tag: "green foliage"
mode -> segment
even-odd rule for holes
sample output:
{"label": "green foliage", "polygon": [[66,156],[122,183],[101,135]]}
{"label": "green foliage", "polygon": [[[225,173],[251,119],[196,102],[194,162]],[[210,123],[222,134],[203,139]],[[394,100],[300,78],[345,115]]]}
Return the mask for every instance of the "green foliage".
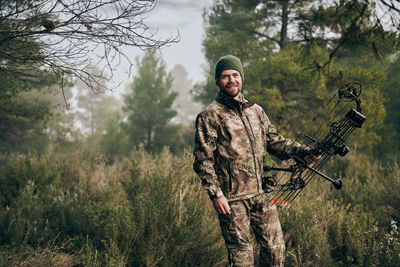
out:
{"label": "green foliage", "polygon": [[136,146],[143,143],[145,148],[149,151],[160,151],[164,145],[168,145],[173,139],[176,132],[176,126],[169,122],[177,113],[171,107],[178,93],[171,92],[172,80],[171,74],[167,74],[164,65],[157,56],[155,51],[150,51],[145,54],[142,60],[137,62],[139,67],[137,77],[135,77],[129,92],[124,96],[125,106],[123,110],[128,114],[128,122],[123,125],[129,138],[130,146]]}
{"label": "green foliage", "polygon": [[354,81],[359,81],[362,85],[362,93],[360,97],[362,101],[361,105],[363,114],[366,115],[367,119],[360,131],[357,131],[356,136],[352,139],[357,139],[359,146],[363,146],[367,151],[371,151],[373,147],[380,145],[383,141],[384,132],[382,132],[386,115],[385,100],[381,90],[382,87],[386,78],[385,72],[380,67],[366,69],[361,66],[352,67],[339,64],[331,68],[335,71],[346,73],[346,78],[343,82]]}
{"label": "green foliage", "polygon": [[[14,154],[0,157],[0,265],[36,266],[55,265],[72,266],[78,264],[85,266],[205,266],[223,264],[226,260],[224,245],[220,236],[218,222],[206,193],[201,188],[199,179],[192,170],[192,156],[187,152],[179,156],[173,156],[166,147],[160,154],[149,154],[142,147],[131,152],[130,157],[120,157],[111,163],[101,154],[76,151],[65,153],[55,152],[40,156],[33,154],[28,155]],[[281,214],[287,249],[286,266],[391,266],[400,260],[399,255],[400,249],[398,228],[400,199],[396,191],[400,184],[400,168],[395,161],[385,166],[366,155],[353,151],[346,160],[332,162],[326,171],[345,183],[341,191],[334,190],[323,180],[314,179],[293,203],[291,209]]]}
{"label": "green foliage", "polygon": [[298,197],[294,206],[281,217],[287,244],[287,266],[294,266],[389,266],[399,258],[399,254],[386,251],[392,246],[397,252],[399,236],[397,232],[393,231],[398,223],[396,208],[399,204],[397,194],[393,192],[386,192],[398,187],[399,179],[396,175],[398,171],[398,165],[384,168],[376,161],[365,155],[353,152],[347,160],[336,161],[333,165],[328,167],[327,174],[337,172],[337,178],[343,180],[344,184],[343,189],[337,191],[329,186],[325,181],[314,179]]}
{"label": "green foliage", "polygon": [[[180,265],[185,262],[197,265],[211,264],[221,252],[218,248],[219,238],[216,234],[217,226],[215,217],[211,217],[210,210],[200,204],[198,200],[200,187],[197,178],[191,170],[191,158],[186,154],[183,161],[174,162],[168,150],[164,149],[162,153],[151,159],[147,156],[145,161],[139,162],[136,158],[133,162],[133,166],[141,166],[131,170],[130,180],[123,184],[131,204],[132,211],[136,219],[137,244],[133,248],[135,255],[141,255],[136,260],[138,264],[147,266],[159,263],[164,266]],[[184,180],[178,179],[183,173],[192,173]],[[163,255],[169,255],[169,259],[163,259]],[[200,196],[204,201],[204,193]],[[156,192],[165,192],[160,195]]]}
{"label": "green foliage", "polygon": [[78,91],[76,97],[78,110],[75,114],[77,119],[79,120],[88,135],[99,135],[104,131],[105,125],[104,121],[107,121],[113,118],[115,113],[120,112],[121,103],[113,96],[109,94],[104,88],[107,88],[107,79],[104,75],[98,68],[89,66],[85,70],[96,78],[91,84],[87,84],[79,80],[76,83],[76,87]]}
{"label": "green foliage", "polygon": [[[0,265],[36,266],[55,265],[72,266],[78,264],[85,266],[205,266],[222,264],[226,261],[224,245],[221,239],[217,219],[208,198],[192,168],[193,157],[187,152],[179,156],[174,156],[165,148],[161,153],[152,155],[140,148],[133,151],[128,158],[122,157],[110,164],[102,155],[77,151],[39,156],[15,154],[1,157],[0,204]],[[314,179],[299,196],[288,211],[281,214],[287,249],[286,266],[390,266],[399,261],[400,248],[398,226],[400,201],[396,190],[400,185],[398,164],[393,162],[387,167],[361,153],[353,152],[347,160],[336,161],[329,166],[327,172],[344,181],[343,190],[335,191],[323,180]]]}
{"label": "green foliage", "polygon": [[[400,186],[399,165],[397,161],[393,160],[388,160],[383,164],[379,160],[374,161],[371,155],[367,155],[355,152],[349,155],[346,160],[337,160],[330,167],[331,170],[340,170],[336,177],[345,181],[346,185],[342,190],[335,192],[334,197],[354,206],[362,206],[364,210],[374,212],[378,221],[381,225],[388,225],[391,220],[400,221],[400,214],[398,210],[400,203],[400,198],[395,190]],[[354,192],[358,192],[356,195]]]}
{"label": "green foliage", "polygon": [[[55,136],[59,137],[58,133],[54,135],[61,128],[55,127],[58,122],[51,120],[55,117],[59,118],[60,112],[59,106],[61,105],[65,108],[64,100],[61,93],[61,89],[58,85],[58,77],[53,73],[46,71],[42,65],[32,63],[30,60],[34,57],[41,58],[39,44],[34,38],[18,38],[14,39],[9,36],[4,36],[8,30],[3,29],[14,23],[14,27],[24,27],[23,23],[18,23],[17,21],[11,22],[4,18],[0,24],[1,32],[0,51],[2,63],[0,67],[1,72],[0,77],[0,150],[9,152],[14,151],[20,151],[24,152],[35,151],[43,151],[46,149],[50,139]],[[7,6],[8,12],[12,5],[18,5],[21,10],[29,4],[25,1],[2,1],[0,5]],[[67,98],[69,98],[68,82],[64,82],[64,92]],[[30,70],[26,70],[26,65],[29,65]],[[30,23],[34,24],[36,23],[33,19]]]}
{"label": "green foliage", "polygon": [[[386,113],[385,96],[382,90],[386,78],[385,66],[373,60],[374,56],[386,64],[386,58],[398,50],[398,37],[395,32],[376,23],[373,15],[374,5],[364,1],[342,1],[340,5],[315,1],[249,1],[233,0],[231,1],[216,1],[211,10],[204,16],[207,22],[206,37],[203,43],[205,54],[210,67],[207,73],[207,80],[202,84],[197,84],[193,90],[197,100],[207,105],[211,102],[217,91],[213,75],[213,66],[219,57],[226,54],[233,54],[241,58],[245,69],[244,92],[248,98],[262,106],[271,120],[283,135],[302,141],[303,133],[309,133],[318,129],[319,125],[309,122],[315,117],[326,116],[331,110],[324,105],[339,88],[351,81],[360,82],[363,87],[362,100],[363,112],[368,117],[364,127],[353,136],[366,151],[384,151],[387,147],[391,153],[398,153],[397,145],[391,146],[395,140],[394,127],[385,122]],[[388,84],[384,91],[391,92],[395,86]],[[393,76],[396,68],[393,64]],[[390,103],[396,103],[394,98]]]}
{"label": "green foliage", "polygon": [[287,261],[288,266],[298,266],[302,264],[306,266],[346,266],[350,265],[363,266],[370,266],[375,262],[376,256],[376,245],[378,237],[374,230],[376,226],[372,227],[374,224],[374,220],[371,215],[357,208],[352,208],[336,202],[337,201],[322,201],[322,199],[307,199],[307,204],[302,197],[302,205],[307,207],[297,208],[289,213],[283,224],[288,233],[286,240],[288,242]]}
{"label": "green foliage", "polygon": [[[159,154],[151,155],[142,148],[132,151],[129,158],[120,157],[118,161],[111,163],[99,154],[75,152],[50,154],[43,156],[14,154],[1,157],[0,206],[0,251],[1,265],[39,266],[63,262],[64,266],[79,264],[86,266],[167,266],[184,265],[209,266],[226,261],[224,246],[220,236],[217,219],[207,197],[192,169],[192,156],[187,152],[177,158],[166,149]],[[385,167],[363,154],[352,152],[350,158],[332,163],[327,171],[344,182],[344,189],[335,192],[324,180],[314,179],[293,204],[291,209],[281,215],[287,247],[287,266],[372,266],[376,265],[389,266],[398,261],[400,236],[397,229],[400,201],[396,190],[400,185],[400,168],[395,162]]]}
{"label": "green foliage", "polygon": [[0,75],[0,149],[3,151],[10,151],[14,150],[27,151],[35,144],[38,151],[46,145],[39,145],[46,142],[45,132],[43,130],[51,115],[51,102],[43,96],[51,90],[47,85],[45,80],[42,84],[26,83],[21,82]]}
{"label": "green foliage", "polygon": [[126,133],[123,130],[121,126],[122,118],[121,114],[119,112],[115,112],[112,117],[105,121],[105,133],[101,136],[99,141],[100,151],[108,155],[113,158],[119,154],[128,155],[128,142]]}
{"label": "green foliage", "polygon": [[2,264],[19,265],[30,263],[34,266],[48,264],[62,258],[73,265],[78,263],[84,266],[165,266],[186,265],[206,266],[219,261],[224,253],[223,244],[220,239],[217,220],[210,205],[203,205],[208,199],[191,168],[192,157],[188,152],[178,158],[174,156],[166,149],[160,154],[155,156],[148,154],[142,148],[132,152],[130,157],[108,165],[103,156],[76,151],[70,154],[60,153],[43,156],[13,154],[9,157],[1,156],[0,217],[0,252]]}
{"label": "green foliage", "polygon": [[304,116],[312,110],[314,114],[318,113],[322,107],[320,99],[328,99],[328,90],[325,85],[326,78],[322,75],[315,76],[314,73],[305,71],[305,66],[312,62],[313,58],[326,56],[323,51],[316,48],[313,56],[309,55],[305,57],[301,48],[297,46],[290,46],[275,53],[271,54],[263,61],[259,61],[253,66],[249,66],[248,74],[249,80],[246,87],[250,99],[253,99],[264,108],[270,118],[277,126],[284,135],[292,135],[296,132],[301,132],[306,129],[311,118]]}
{"label": "green foliage", "polygon": [[[0,57],[2,61],[0,69],[3,75],[10,79],[15,79],[19,81],[38,81],[37,77],[43,75],[43,71],[40,69],[45,61],[45,57],[43,53],[43,49],[44,43],[39,41],[37,37],[26,33],[31,32],[41,27],[41,20],[50,16],[40,13],[36,5],[24,0],[20,1],[15,1],[7,0],[1,2],[0,5],[2,11],[2,19],[0,25]],[[18,36],[18,31],[24,31],[26,35]],[[24,20],[30,15],[31,19]]]}
{"label": "green foliage", "polygon": [[386,143],[387,145],[380,150],[381,154],[390,152],[392,155],[397,149],[397,154],[400,150],[400,123],[399,125],[400,117],[400,92],[398,89],[400,86],[400,79],[398,74],[400,71],[400,56],[397,54],[394,58],[393,62],[388,66],[387,71],[387,79],[382,87],[382,92],[386,99],[386,108],[387,112],[385,128],[381,129],[386,135],[384,138],[391,141]]}
{"label": "green foliage", "polygon": [[384,238],[380,241],[378,245],[379,251],[379,262],[380,262],[385,266],[395,266],[397,265],[399,261],[400,249],[400,234],[398,229],[398,225],[396,221],[391,221],[390,224],[388,232],[384,233]]}

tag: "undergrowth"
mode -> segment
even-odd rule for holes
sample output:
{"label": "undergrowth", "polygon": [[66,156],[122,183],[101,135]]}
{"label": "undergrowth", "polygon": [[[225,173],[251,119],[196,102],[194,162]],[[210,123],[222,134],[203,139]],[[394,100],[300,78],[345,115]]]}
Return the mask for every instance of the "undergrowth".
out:
{"label": "undergrowth", "polygon": [[[206,193],[202,190],[199,179],[192,170],[193,157],[188,151],[176,157],[167,148],[158,154],[150,154],[139,148],[128,156],[111,160],[100,154],[76,151],[67,153],[50,152],[46,155],[14,154],[0,156],[0,266],[225,266],[226,254],[217,219]],[[285,266],[395,266],[400,260],[400,237],[398,228],[400,200],[397,190],[400,186],[400,168],[396,162],[381,164],[360,153],[352,153],[347,159],[334,161],[327,170],[334,178],[343,180],[344,186],[342,190],[337,191],[321,179],[315,178],[299,196],[289,211],[280,214],[285,236],[287,249]]]}

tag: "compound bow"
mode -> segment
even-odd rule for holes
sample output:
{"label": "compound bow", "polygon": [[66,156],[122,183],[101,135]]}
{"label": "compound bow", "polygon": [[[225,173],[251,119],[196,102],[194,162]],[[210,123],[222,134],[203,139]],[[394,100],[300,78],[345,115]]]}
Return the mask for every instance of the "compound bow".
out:
{"label": "compound bow", "polygon": [[[334,98],[338,99],[332,111],[342,102],[356,102],[356,109],[352,108],[341,118],[331,123],[329,131],[323,138],[319,139],[315,136],[321,127],[313,135],[305,134],[309,148],[310,146],[309,155],[320,156],[320,160],[309,163],[304,158],[305,155],[297,156],[292,156],[293,161],[286,167],[282,167],[264,166],[264,171],[267,175],[271,171],[281,172],[281,176],[277,179],[270,175],[263,177],[263,184],[266,191],[270,193],[274,193],[270,198],[273,204],[284,210],[289,209],[294,200],[316,174],[331,182],[336,189],[342,188],[342,181],[333,179],[320,171],[320,170],[330,157],[338,155],[343,157],[350,151],[349,147],[344,144],[346,140],[356,128],[361,128],[366,118],[362,113],[360,96],[362,89],[361,84],[356,82],[352,82],[341,87],[338,92],[328,103]],[[291,175],[286,182],[280,183],[284,178],[287,173]]]}

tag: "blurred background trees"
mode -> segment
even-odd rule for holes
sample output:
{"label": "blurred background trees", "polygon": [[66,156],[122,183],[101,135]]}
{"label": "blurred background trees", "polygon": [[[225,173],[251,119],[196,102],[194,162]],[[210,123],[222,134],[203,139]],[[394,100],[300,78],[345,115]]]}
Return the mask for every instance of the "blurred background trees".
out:
{"label": "blurred background trees", "polygon": [[194,101],[191,91],[193,87],[193,82],[188,79],[188,72],[183,66],[178,64],[171,70],[171,74],[173,78],[172,91],[177,93],[176,99],[171,107],[178,112],[173,119],[174,122],[183,126],[193,128],[193,123],[197,115],[202,109],[202,105],[199,103]]}
{"label": "blurred background trees", "polygon": [[156,55],[155,51],[150,51],[145,55],[141,61],[136,61],[139,67],[138,72],[138,76],[134,78],[131,88],[124,97],[125,106],[124,111],[127,115],[127,122],[123,124],[125,130],[128,136],[131,147],[136,146],[142,143],[147,151],[155,151],[170,143],[177,130],[175,126],[170,123],[170,120],[178,113],[172,109],[172,105],[177,95],[177,93],[171,91],[172,83],[172,78],[171,74],[166,72],[165,66]]}

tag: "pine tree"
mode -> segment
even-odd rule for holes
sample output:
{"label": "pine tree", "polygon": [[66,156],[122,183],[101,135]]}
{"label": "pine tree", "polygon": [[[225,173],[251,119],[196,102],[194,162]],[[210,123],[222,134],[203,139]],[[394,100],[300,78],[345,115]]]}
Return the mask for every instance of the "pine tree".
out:
{"label": "pine tree", "polygon": [[202,106],[197,102],[194,101],[192,97],[191,90],[193,86],[193,82],[187,77],[188,73],[182,65],[178,64],[171,70],[171,74],[174,80],[173,83],[172,90],[178,94],[176,98],[172,107],[179,113],[174,117],[173,121],[186,127],[192,127],[197,114],[201,111]]}
{"label": "pine tree", "polygon": [[96,78],[90,86],[79,80],[76,82],[77,93],[77,98],[76,96],[78,110],[76,114],[79,121],[83,127],[83,132],[89,135],[100,135],[105,129],[105,122],[114,116],[114,114],[120,110],[120,103],[114,96],[107,94],[107,89],[103,88],[108,88],[107,77],[96,67],[86,67],[86,72]]}
{"label": "pine tree", "polygon": [[364,110],[368,115],[368,120],[363,133],[362,143],[373,146],[382,141],[378,130],[386,114],[380,89],[384,80],[384,73],[382,67],[366,62],[375,56],[380,58],[393,52],[394,45],[398,39],[388,27],[379,27],[374,16],[374,6],[365,1],[340,1],[340,3],[325,3],[313,0],[308,1],[276,0],[261,1],[257,0],[229,0],[225,1],[216,1],[212,9],[205,17],[207,22],[206,37],[203,43],[205,54],[210,67],[207,82],[196,85],[194,91],[197,100],[205,104],[210,103],[217,92],[213,74],[213,67],[220,56],[232,54],[241,58],[245,71],[244,88],[245,96],[261,105],[282,134],[289,137],[293,137],[315,126],[309,123],[313,115],[327,112],[323,105],[342,84],[339,73],[344,73],[348,81],[360,81],[363,85],[363,100]]}
{"label": "pine tree", "polygon": [[170,120],[177,114],[171,107],[178,93],[171,92],[171,89],[173,80],[171,74],[167,74],[164,63],[157,56],[155,51],[149,51],[143,57],[141,61],[138,58],[137,63],[139,67],[137,77],[135,77],[128,93],[124,97],[125,105],[123,109],[127,116],[127,121],[123,126],[129,138],[130,144],[134,146],[143,144],[146,150],[151,151],[158,151],[165,145],[169,144],[177,130],[177,126],[170,124]]}

